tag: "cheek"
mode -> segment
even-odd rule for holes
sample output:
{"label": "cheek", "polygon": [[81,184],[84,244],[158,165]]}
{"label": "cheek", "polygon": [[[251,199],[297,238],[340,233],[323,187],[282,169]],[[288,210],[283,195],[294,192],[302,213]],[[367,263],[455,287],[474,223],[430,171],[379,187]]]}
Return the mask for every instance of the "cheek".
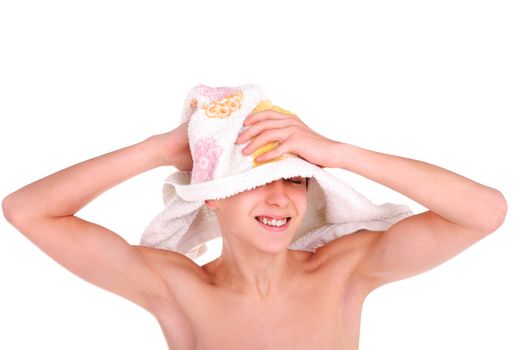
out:
{"label": "cheek", "polygon": [[296,206],[297,212],[298,210],[298,215],[300,215],[306,211],[307,205],[307,195],[306,191],[303,191],[299,193],[294,197],[294,202]]}

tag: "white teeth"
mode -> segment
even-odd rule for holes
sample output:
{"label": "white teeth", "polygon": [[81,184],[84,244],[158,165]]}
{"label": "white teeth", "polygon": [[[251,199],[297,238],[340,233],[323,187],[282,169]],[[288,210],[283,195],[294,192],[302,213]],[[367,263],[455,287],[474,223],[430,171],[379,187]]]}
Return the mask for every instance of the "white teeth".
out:
{"label": "white teeth", "polygon": [[270,220],[265,219],[267,218],[263,218],[258,220],[262,222],[265,224],[273,226],[283,226],[287,221],[286,219],[278,220],[274,219]]}

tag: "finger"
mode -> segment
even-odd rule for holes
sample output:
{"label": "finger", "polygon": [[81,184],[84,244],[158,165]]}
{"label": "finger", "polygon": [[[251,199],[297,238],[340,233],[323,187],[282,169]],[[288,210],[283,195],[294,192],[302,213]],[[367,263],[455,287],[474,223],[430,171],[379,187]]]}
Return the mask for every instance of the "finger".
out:
{"label": "finger", "polygon": [[293,125],[293,121],[287,120],[263,120],[251,126],[239,135],[236,141],[237,144],[241,144],[247,141],[247,140],[252,139],[258,135],[263,131],[267,129],[278,129]]}
{"label": "finger", "polygon": [[290,119],[290,118],[294,119],[298,117],[296,115],[292,115],[280,113],[272,110],[265,110],[267,111],[263,111],[251,114],[245,119],[244,124],[245,125],[249,125],[265,119],[272,119],[276,120],[283,119]]}
{"label": "finger", "polygon": [[281,142],[276,148],[263,154],[259,156],[254,159],[258,163],[267,161],[278,158],[279,157],[285,153],[289,151],[288,148],[288,143],[286,139],[285,141]]}
{"label": "finger", "polygon": [[264,131],[250,142],[242,151],[245,155],[251,154],[261,147],[271,142],[277,141],[281,143],[288,138],[291,133],[290,127],[286,128],[274,129]]}

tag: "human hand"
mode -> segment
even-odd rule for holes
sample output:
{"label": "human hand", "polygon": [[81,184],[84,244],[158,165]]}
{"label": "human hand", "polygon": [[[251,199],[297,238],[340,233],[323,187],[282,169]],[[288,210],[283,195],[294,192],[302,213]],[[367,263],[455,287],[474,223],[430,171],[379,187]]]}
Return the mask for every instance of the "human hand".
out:
{"label": "human hand", "polygon": [[161,155],[165,165],[173,165],[178,169],[184,171],[191,171],[193,166],[193,160],[191,154],[188,137],[188,122],[185,122],[178,127],[171,131],[163,134],[158,135]]}
{"label": "human hand", "polygon": [[305,160],[321,167],[335,167],[333,152],[340,142],[329,139],[317,133],[308,127],[298,116],[285,114],[272,110],[268,110],[252,114],[246,118],[244,125],[250,127],[239,135],[236,143],[241,144],[251,139],[251,141],[243,150],[243,154],[247,155],[252,153],[269,142],[276,141],[280,143],[278,147],[256,158],[255,162],[261,162],[276,158],[287,152],[296,154]]}

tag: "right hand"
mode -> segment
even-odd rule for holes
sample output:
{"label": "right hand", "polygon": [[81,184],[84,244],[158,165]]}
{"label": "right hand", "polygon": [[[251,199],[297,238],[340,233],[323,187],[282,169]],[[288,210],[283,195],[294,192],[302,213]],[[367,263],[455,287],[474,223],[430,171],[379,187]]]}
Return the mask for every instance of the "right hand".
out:
{"label": "right hand", "polygon": [[185,122],[178,127],[171,131],[163,134],[158,135],[160,142],[162,156],[166,165],[174,165],[178,170],[187,171],[191,171],[193,166],[193,161],[190,150],[189,144],[187,127],[189,122]]}

